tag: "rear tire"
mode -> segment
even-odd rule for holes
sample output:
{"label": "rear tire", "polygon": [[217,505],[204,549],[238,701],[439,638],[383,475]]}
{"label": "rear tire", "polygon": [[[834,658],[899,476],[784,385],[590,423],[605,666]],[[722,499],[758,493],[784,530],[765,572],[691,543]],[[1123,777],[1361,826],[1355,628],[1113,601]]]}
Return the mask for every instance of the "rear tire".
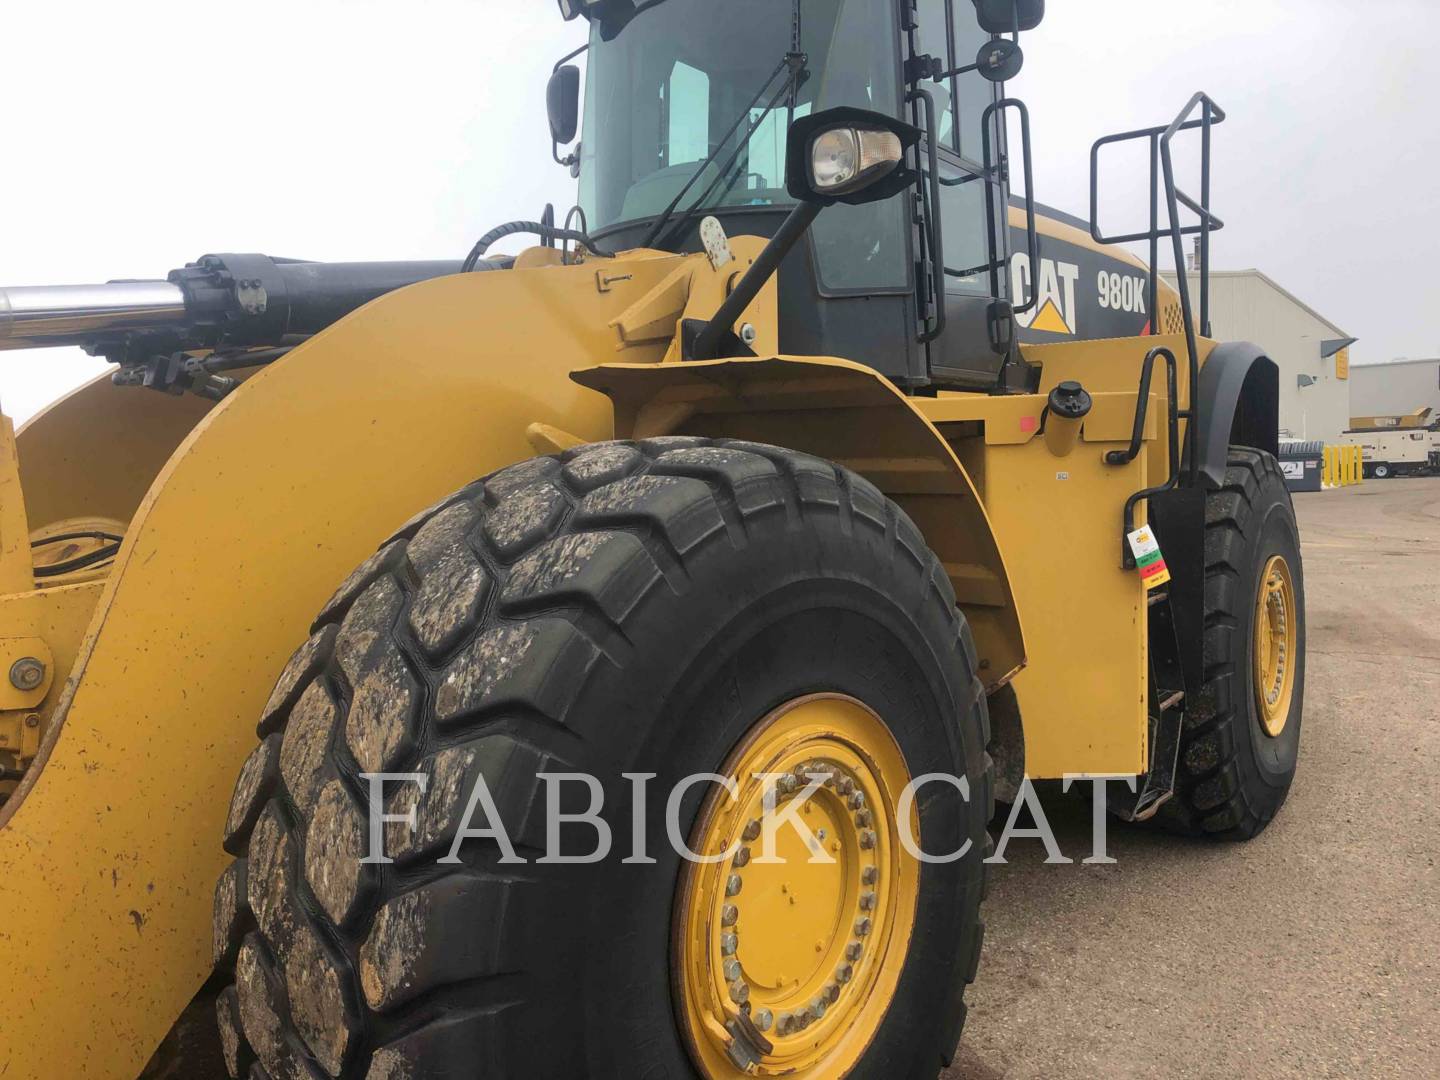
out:
{"label": "rear tire", "polygon": [[1371,473],[1375,478],[1382,479],[1389,478],[1392,474],[1392,470],[1388,463],[1380,462],[1371,467]]}
{"label": "rear tire", "polygon": [[[411,522],[343,584],[281,676],[258,729],[263,740],[240,773],[226,829],[226,849],[236,856],[215,890],[215,957],[226,983],[217,1008],[230,1073],[284,1077],[694,1076],[672,981],[672,907],[682,862],[665,840],[665,799],[675,779],[720,768],[757,720],[782,704],[819,691],[849,695],[881,716],[912,777],[940,771],[966,778],[972,797],[936,782],[915,802],[925,851],[970,850],[953,864],[921,864],[912,938],[888,1010],[855,1068],[855,1076],[933,1076],[954,1048],[964,1017],[963,988],[976,974],[983,928],[978,916],[993,801],[987,712],[971,636],[944,572],[909,519],[866,481],[819,459],[755,444],[677,438],[588,446],[515,465],[463,490]],[[602,780],[615,851],[590,865],[536,863],[546,847],[546,787],[537,772],[589,772]],[[418,809],[415,834],[387,825],[388,865],[365,864],[365,772],[423,772],[428,793],[398,784],[386,806]],[[525,865],[502,864],[495,839],[467,838],[445,864],[477,776],[482,778]],[[653,864],[621,864],[631,849],[631,785],[620,775],[654,772],[644,812]],[[689,837],[707,786],[695,785],[681,808],[682,831]],[[567,853],[591,852],[596,832],[588,826],[565,832]]]}
{"label": "rear tire", "polygon": [[[1297,522],[1281,470],[1272,454],[1243,447],[1231,447],[1223,487],[1209,494],[1206,505],[1204,662],[1206,682],[1198,701],[1187,708],[1175,794],[1161,809],[1160,820],[1178,831],[1227,839],[1249,839],[1263,830],[1284,803],[1296,771],[1303,705],[1305,654],[1304,597]],[[1267,571],[1277,557],[1284,561],[1290,576],[1295,638],[1283,661],[1288,681],[1272,693],[1278,703],[1288,685],[1288,707],[1269,719],[1278,734],[1266,730],[1267,707],[1257,695],[1256,656],[1257,603]]]}

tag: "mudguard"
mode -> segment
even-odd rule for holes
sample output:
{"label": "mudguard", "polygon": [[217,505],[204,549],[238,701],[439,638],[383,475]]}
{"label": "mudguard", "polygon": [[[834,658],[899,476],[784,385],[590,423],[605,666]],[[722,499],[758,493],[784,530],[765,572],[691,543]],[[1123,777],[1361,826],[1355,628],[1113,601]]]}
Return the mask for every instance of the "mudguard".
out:
{"label": "mudguard", "polygon": [[1248,342],[1227,342],[1216,344],[1201,367],[1197,389],[1199,470],[1208,486],[1215,488],[1223,485],[1229,444],[1245,445],[1274,454],[1278,454],[1278,366],[1257,346]]}

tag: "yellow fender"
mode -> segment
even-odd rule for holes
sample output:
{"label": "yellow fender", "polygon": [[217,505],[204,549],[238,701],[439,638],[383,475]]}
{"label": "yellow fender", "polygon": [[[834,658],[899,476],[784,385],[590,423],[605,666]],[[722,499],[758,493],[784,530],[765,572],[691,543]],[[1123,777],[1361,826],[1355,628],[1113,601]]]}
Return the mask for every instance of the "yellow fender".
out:
{"label": "yellow fender", "polygon": [[1023,633],[1007,570],[989,518],[971,480],[942,433],[891,383],[869,367],[835,357],[779,357],[649,365],[611,364],[574,374],[577,382],[606,392],[615,402],[617,438],[642,438],[675,433],[747,439],[805,451],[845,466],[868,479],[910,515],[944,566],[975,637],[981,677],[991,692],[1008,682],[1025,663]]}

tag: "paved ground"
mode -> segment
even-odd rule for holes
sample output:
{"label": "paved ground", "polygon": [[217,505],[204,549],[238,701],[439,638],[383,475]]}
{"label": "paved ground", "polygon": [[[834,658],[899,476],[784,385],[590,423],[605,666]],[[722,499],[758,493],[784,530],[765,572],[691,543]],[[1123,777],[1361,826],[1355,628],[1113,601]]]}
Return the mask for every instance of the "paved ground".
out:
{"label": "paved ground", "polygon": [[1015,840],[987,900],[985,952],[961,1051],[946,1080],[1042,1077],[1415,1077],[1440,1075],[1440,781],[1440,479],[1405,479],[1297,496],[1305,563],[1309,640],[1306,705],[1298,775],[1286,806],[1266,832],[1245,846],[1195,844],[1122,826],[1109,831],[1114,866],[1082,866],[1090,835],[1089,805],[1056,799],[1048,815],[1074,865],[1045,867],[1039,841]]}

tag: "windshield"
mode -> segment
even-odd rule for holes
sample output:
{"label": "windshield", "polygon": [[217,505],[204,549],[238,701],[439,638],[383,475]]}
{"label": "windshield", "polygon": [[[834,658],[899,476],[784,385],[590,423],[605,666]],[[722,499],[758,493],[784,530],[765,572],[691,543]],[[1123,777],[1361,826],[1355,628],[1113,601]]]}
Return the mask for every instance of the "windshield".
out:
{"label": "windshield", "polygon": [[[784,190],[785,135],[791,120],[815,109],[847,104],[898,115],[898,79],[893,35],[882,30],[873,0],[666,0],[640,13],[617,37],[607,43],[594,31],[589,51],[579,197],[591,231],[660,214],[683,191],[672,221],[694,207],[785,206],[793,202]],[[793,32],[799,14],[799,50],[808,55],[808,78],[764,116],[765,109],[788,78],[782,71],[766,90],[766,81],[797,44]]]}

